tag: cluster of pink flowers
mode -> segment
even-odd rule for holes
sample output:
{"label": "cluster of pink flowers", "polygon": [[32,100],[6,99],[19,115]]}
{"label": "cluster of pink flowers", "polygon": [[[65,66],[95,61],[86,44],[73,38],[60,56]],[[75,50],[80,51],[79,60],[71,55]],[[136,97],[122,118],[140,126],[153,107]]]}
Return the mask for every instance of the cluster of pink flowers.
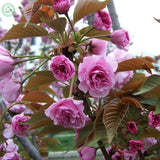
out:
{"label": "cluster of pink flowers", "polygon": [[20,137],[24,137],[25,136],[29,133],[28,128],[29,130],[29,125],[25,124],[20,124],[23,123],[27,122],[30,118],[29,116],[25,116],[23,112],[20,114],[18,114],[12,117],[11,124],[12,125],[5,123],[4,126],[5,128],[3,132],[3,136],[6,138],[11,138],[15,135]]}
{"label": "cluster of pink flowers", "polygon": [[[16,137],[25,137],[31,133],[31,122],[34,118],[39,120],[36,115],[32,120],[33,112],[24,105],[28,103],[32,108],[35,104],[35,113],[42,114],[45,124],[51,119],[54,125],[58,125],[62,127],[74,129],[76,133],[75,140],[77,151],[81,160],[92,160],[96,158],[96,151],[103,146],[91,145],[91,141],[96,138],[99,140],[99,125],[102,118],[104,124],[103,128],[106,127],[104,120],[104,115],[97,116],[103,108],[106,112],[107,104],[110,102],[124,103],[126,105],[136,103],[136,98],[132,100],[132,95],[134,98],[134,91],[125,91],[124,86],[134,75],[134,71],[127,70],[119,72],[120,63],[133,58],[133,56],[127,51],[130,44],[130,39],[128,31],[122,29],[118,30],[112,31],[112,21],[110,15],[103,9],[98,11],[94,14],[92,27],[89,26],[84,29],[89,28],[87,32],[83,33],[83,28],[79,32],[79,28],[74,30],[74,24],[69,18],[68,12],[75,0],[55,0],[51,2],[50,9],[57,15],[46,19],[46,24],[36,27],[42,27],[48,30],[47,37],[41,37],[42,42],[49,45],[48,55],[45,49],[40,55],[30,55],[31,47],[25,44],[21,47],[23,54],[17,57],[3,47],[0,47],[0,91],[7,108],[10,107],[9,112],[15,112],[10,124],[4,123],[3,137],[7,139],[0,147],[0,151],[4,152],[2,160],[13,159],[22,160],[18,153],[18,146],[9,138]],[[120,159],[133,160],[137,158],[140,154],[144,154],[148,148],[157,144],[159,140],[153,137],[140,139],[137,135],[140,131],[140,124],[132,117],[126,117],[121,121],[123,125],[119,127],[116,134],[121,130],[121,134],[119,138],[126,136],[125,148],[120,143],[116,142],[116,147],[111,142],[107,149],[103,148],[111,159],[115,160]],[[28,26],[30,19],[42,22],[43,18],[38,19],[37,12],[41,17],[43,5],[38,8],[38,5],[33,6],[37,0],[22,0],[22,4],[25,10],[21,10],[24,17],[22,17],[14,13],[14,17],[17,23],[25,17]],[[159,130],[160,125],[160,114],[155,114],[155,112],[150,110],[144,114],[148,115],[148,126]],[[59,35],[55,19],[60,16],[57,14],[64,14],[69,23],[64,27],[69,28]],[[23,63],[35,59],[39,59],[39,67],[34,66],[34,71],[30,73],[23,79],[25,72]],[[110,39],[109,40],[113,45],[112,51],[108,51],[108,42],[99,38],[99,36]],[[41,96],[36,98],[36,93],[46,95],[49,100],[45,102],[41,102]],[[76,143],[81,137],[81,133],[87,128],[87,133],[82,139],[81,143]],[[120,100],[126,96],[131,102],[123,102]],[[88,33],[100,33],[96,36],[90,37]],[[38,77],[43,77],[40,83],[34,80]],[[59,42],[52,49],[51,42]],[[47,3],[47,1],[38,1],[38,4]],[[27,38],[27,44],[30,44],[31,38]],[[88,122],[93,127],[88,129],[87,126]],[[47,69],[47,71],[37,72],[40,69]],[[48,13],[44,11],[45,15],[49,17]],[[57,19],[63,23],[64,19]],[[25,84],[26,80],[30,80],[28,84]],[[125,113],[127,115],[131,106]],[[32,91],[33,96],[28,96]],[[45,78],[50,80],[46,83]],[[114,113],[118,114],[116,108]],[[36,13],[31,12],[37,9]],[[26,102],[17,103],[23,100]],[[101,33],[108,34],[102,36]],[[46,127],[43,123],[41,127]],[[25,56],[25,59],[19,59]],[[23,99],[23,95],[27,96]],[[17,102],[15,105],[11,103]],[[42,106],[39,111],[39,106]],[[49,27],[53,25],[52,29]]]}
{"label": "cluster of pink flowers", "polygon": [[13,141],[13,139],[7,139],[6,142],[4,142],[1,146],[0,152],[1,151],[2,152],[6,152],[3,157],[0,157],[1,160],[22,160],[22,159],[18,153],[18,145],[16,145]]}

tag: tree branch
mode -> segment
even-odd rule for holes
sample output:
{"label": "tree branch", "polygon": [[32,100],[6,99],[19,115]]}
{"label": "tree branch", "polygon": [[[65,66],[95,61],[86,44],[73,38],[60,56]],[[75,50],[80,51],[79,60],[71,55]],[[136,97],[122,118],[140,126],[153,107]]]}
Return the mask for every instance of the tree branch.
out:
{"label": "tree branch", "polygon": [[[44,160],[44,158],[43,158],[35,147],[27,137],[20,137],[16,136],[23,146],[30,156],[35,160]],[[2,111],[6,109],[6,108],[1,96],[0,97],[0,107]],[[12,117],[10,116],[9,112],[6,112],[5,115],[5,120],[7,121],[11,121]]]}
{"label": "tree branch", "polygon": [[115,1],[111,0],[110,1],[107,6],[108,8],[108,10],[112,20],[112,26],[113,30],[117,30],[121,29],[120,23],[118,19],[118,15],[117,15],[115,7],[114,2]]}

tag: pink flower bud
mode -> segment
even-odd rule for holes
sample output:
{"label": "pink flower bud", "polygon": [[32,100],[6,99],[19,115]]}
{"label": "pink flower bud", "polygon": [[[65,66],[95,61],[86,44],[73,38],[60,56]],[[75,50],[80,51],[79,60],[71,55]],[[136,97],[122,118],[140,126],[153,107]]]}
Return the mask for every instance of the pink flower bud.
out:
{"label": "pink flower bud", "polygon": [[130,44],[130,40],[128,32],[125,30],[117,30],[113,32],[112,32],[110,36],[111,38],[112,43],[113,43],[119,47],[121,49],[127,50],[126,49],[129,45]]}
{"label": "pink flower bud", "polygon": [[130,133],[131,132],[132,134],[136,134],[137,132],[137,126],[135,122],[131,121],[129,122],[127,122],[126,125]]}
{"label": "pink flower bud", "polygon": [[69,0],[54,0],[54,2],[53,6],[52,6],[54,10],[60,14],[66,14],[68,11],[71,5]]}
{"label": "pink flower bud", "polygon": [[6,78],[0,81],[0,90],[2,94],[2,96],[7,102],[12,103],[17,99],[21,92],[21,84],[17,82],[14,82],[14,81],[7,78]]}
{"label": "pink flower bud", "polygon": [[50,107],[45,110],[45,114],[46,116],[51,118],[51,120],[54,120],[54,124],[56,125],[60,125],[66,128],[70,128],[79,129],[85,126],[86,117],[84,113],[83,112],[84,107],[83,105],[83,101],[77,100],[72,99],[74,98],[68,98],[66,99],[62,99],[57,102],[58,103],[53,103]]}
{"label": "pink flower bud", "polygon": [[0,48],[0,77],[8,77],[10,75],[14,68],[14,61],[12,57],[11,56],[9,51],[1,47]]}
{"label": "pink flower bud", "polygon": [[50,69],[56,79],[61,81],[65,81],[69,80],[74,76],[75,72],[75,68],[73,62],[68,59],[68,58],[62,55],[60,56],[56,56],[52,58],[50,66]]}
{"label": "pink flower bud", "polygon": [[112,22],[110,16],[107,12],[102,10],[103,11],[100,11],[96,12],[93,20],[93,27],[94,25],[95,29],[100,30],[104,30],[105,31],[110,30],[112,26]]}
{"label": "pink flower bud", "polygon": [[148,121],[150,126],[155,128],[156,127],[160,125],[160,115],[159,114],[155,114],[154,116],[154,111],[150,111],[148,115]]}
{"label": "pink flower bud", "polygon": [[142,150],[144,147],[144,143],[142,141],[138,140],[130,140],[129,142],[129,146],[132,151],[135,152],[138,150]]}
{"label": "pink flower bud", "polygon": [[21,137],[27,136],[25,135],[28,134],[28,130],[29,126],[30,125],[20,124],[21,123],[27,122],[30,118],[29,116],[24,116],[24,113],[20,113],[22,114],[18,114],[13,117],[11,121],[11,126],[13,130],[13,133],[18,136]]}

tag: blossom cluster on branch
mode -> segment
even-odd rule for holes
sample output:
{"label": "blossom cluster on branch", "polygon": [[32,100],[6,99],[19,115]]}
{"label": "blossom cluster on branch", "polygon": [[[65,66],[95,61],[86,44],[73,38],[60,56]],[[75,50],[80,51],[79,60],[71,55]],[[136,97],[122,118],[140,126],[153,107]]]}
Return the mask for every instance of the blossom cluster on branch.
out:
{"label": "blossom cluster on branch", "polygon": [[[14,13],[14,19],[19,22],[1,36],[0,57],[0,89],[1,95],[6,106],[6,110],[1,110],[0,128],[1,126],[0,135],[1,139],[0,150],[0,159],[4,160],[9,159],[15,159],[19,160],[25,157],[32,158],[30,153],[23,150],[18,151],[18,141],[17,137],[28,137],[33,143],[41,155],[47,159],[50,147],[56,148],[60,146],[59,142],[52,136],[61,132],[70,131],[75,132],[75,147],[81,160],[91,160],[95,159],[97,150],[101,150],[103,155],[103,160],[116,160],[121,159],[130,160],[147,159],[160,157],[159,153],[160,113],[159,106],[160,98],[160,75],[151,73],[156,62],[152,57],[135,57],[128,51],[130,44],[130,37],[128,31],[123,29],[112,31],[112,21],[105,7],[110,0],[99,1],[91,0],[78,0],[71,15],[69,13],[74,1],[64,0],[49,0],[45,1],[37,0],[22,0],[21,15]],[[42,45],[41,51],[37,50],[33,55],[30,44],[33,37],[41,37]],[[93,24],[82,27],[76,24],[94,12]],[[5,114],[7,111],[12,118],[10,122],[5,120]],[[29,70],[28,66],[31,61],[35,65]],[[21,39],[25,40],[25,44],[21,44]],[[109,48],[109,42],[113,48]]]}

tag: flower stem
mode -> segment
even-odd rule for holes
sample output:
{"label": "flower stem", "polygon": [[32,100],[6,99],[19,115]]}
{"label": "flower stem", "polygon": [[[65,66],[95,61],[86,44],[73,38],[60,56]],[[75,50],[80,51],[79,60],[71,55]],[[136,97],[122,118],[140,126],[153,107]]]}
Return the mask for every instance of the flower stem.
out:
{"label": "flower stem", "polygon": [[73,86],[74,86],[75,77],[74,75],[71,81],[71,86],[70,87],[69,96],[67,97],[71,97],[72,95]]}
{"label": "flower stem", "polygon": [[110,36],[108,35],[96,35],[98,36],[93,36],[82,40],[84,41],[94,38],[104,38],[102,37],[107,38],[108,41],[112,41],[110,40]]}
{"label": "flower stem", "polygon": [[88,29],[80,38],[80,42],[81,40],[81,39],[94,29],[93,25],[90,29],[89,27],[89,31]]}
{"label": "flower stem", "polygon": [[42,59],[42,56],[41,58],[37,57],[32,58],[26,59],[13,63],[16,65],[27,61],[38,59]]}
{"label": "flower stem", "polygon": [[29,78],[40,68],[45,64],[47,63],[47,61],[51,58],[48,58],[46,59],[34,70],[22,80],[21,84],[22,84]]}
{"label": "flower stem", "polygon": [[76,42],[77,42],[77,36],[74,29],[73,25],[68,15],[68,13],[65,14],[68,21],[74,34]]}
{"label": "flower stem", "polygon": [[31,55],[33,56],[13,56],[14,59],[19,58],[37,58],[41,59],[45,57],[39,56]]}
{"label": "flower stem", "polygon": [[102,140],[100,140],[97,142],[106,160],[111,160],[111,159],[106,150]]}

